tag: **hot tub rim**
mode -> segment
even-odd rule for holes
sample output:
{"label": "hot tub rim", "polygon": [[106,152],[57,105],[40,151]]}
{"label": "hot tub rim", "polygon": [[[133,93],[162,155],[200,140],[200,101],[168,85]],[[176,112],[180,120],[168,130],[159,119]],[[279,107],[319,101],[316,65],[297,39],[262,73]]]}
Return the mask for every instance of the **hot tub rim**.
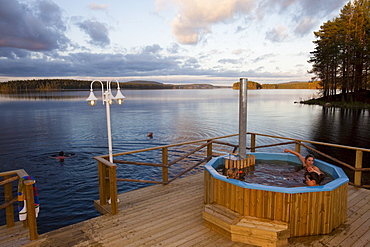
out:
{"label": "hot tub rim", "polygon": [[[230,155],[225,155],[213,158],[204,166],[207,171],[211,174],[211,176],[225,182],[230,183],[243,188],[261,190],[284,193],[293,194],[298,193],[319,192],[328,191],[332,191],[337,188],[344,184],[349,182],[348,178],[342,169],[338,167],[321,160],[315,158],[315,164],[322,170],[332,175],[335,179],[327,184],[319,186],[313,186],[291,187],[292,188],[264,185],[258,184],[241,181],[234,179],[229,179],[225,176],[221,175],[215,170],[215,166],[219,165],[219,160],[229,156]],[[295,155],[283,153],[275,153],[259,152],[257,153],[250,153],[251,155],[255,155],[257,159],[263,159],[267,160],[273,156],[275,157],[286,157],[286,159],[279,159],[284,160],[300,163],[299,158]],[[259,158],[258,156],[262,156],[264,158]],[[335,170],[335,174],[331,173]]]}

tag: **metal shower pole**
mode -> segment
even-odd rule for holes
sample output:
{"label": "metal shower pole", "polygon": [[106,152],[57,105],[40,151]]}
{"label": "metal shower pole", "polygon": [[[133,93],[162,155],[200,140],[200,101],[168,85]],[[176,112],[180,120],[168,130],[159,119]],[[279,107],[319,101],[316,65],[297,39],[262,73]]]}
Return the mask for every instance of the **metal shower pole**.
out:
{"label": "metal shower pole", "polygon": [[247,122],[247,97],[248,79],[246,78],[240,78],[240,82],[239,101],[239,154],[240,158],[246,158],[246,142]]}

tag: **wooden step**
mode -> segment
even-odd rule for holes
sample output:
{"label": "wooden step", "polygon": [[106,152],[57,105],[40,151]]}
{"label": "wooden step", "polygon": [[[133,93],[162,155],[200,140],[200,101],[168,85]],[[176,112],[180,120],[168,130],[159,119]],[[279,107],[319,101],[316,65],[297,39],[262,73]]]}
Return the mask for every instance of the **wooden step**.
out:
{"label": "wooden step", "polygon": [[202,215],[206,226],[214,230],[233,241],[261,246],[269,246],[273,247],[284,246],[288,245],[288,239],[290,236],[290,231],[287,223],[279,221],[246,216],[243,216],[225,207],[215,204],[210,204],[205,206]]}

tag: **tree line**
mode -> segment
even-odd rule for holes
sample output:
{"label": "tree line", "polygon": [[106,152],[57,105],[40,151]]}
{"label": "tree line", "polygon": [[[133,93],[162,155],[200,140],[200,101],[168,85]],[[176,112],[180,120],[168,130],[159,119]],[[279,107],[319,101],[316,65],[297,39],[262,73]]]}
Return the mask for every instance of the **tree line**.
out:
{"label": "tree line", "polygon": [[312,81],[314,82],[292,82],[276,84],[262,84],[262,88],[265,89],[320,89],[321,87],[320,82],[316,81]]}
{"label": "tree line", "polygon": [[[0,92],[5,93],[12,93],[33,91],[37,90],[38,91],[64,90],[86,90],[90,89],[91,81],[84,80],[64,79],[36,79],[32,80],[17,80],[5,82],[0,82]],[[170,85],[159,83],[142,83],[127,82],[123,83],[119,83],[121,88],[132,89],[170,89],[174,88],[174,85]],[[93,86],[94,89],[101,89],[101,83],[94,83]],[[112,84],[113,88],[116,86]]]}
{"label": "tree line", "polygon": [[[262,89],[262,88],[261,84],[253,81],[248,81],[247,84],[247,89]],[[240,81],[236,82],[235,82],[232,87],[233,89],[238,90],[240,89]]]}
{"label": "tree line", "polygon": [[312,63],[312,70],[309,72],[314,74],[313,80],[319,80],[322,87],[322,95],[330,100],[331,97],[340,94],[342,97],[342,101],[357,101],[365,91],[370,88],[370,0],[355,0],[347,3],[341,10],[340,15],[332,20],[328,21],[321,26],[319,31],[313,33],[317,40],[313,41],[315,47],[308,62]]}
{"label": "tree line", "polygon": [[[248,81],[248,89],[320,89],[320,82],[316,81],[312,82],[291,82],[275,84],[261,84],[257,82],[252,81]],[[235,89],[239,90],[240,88],[240,82],[235,82],[233,85],[233,89]]]}

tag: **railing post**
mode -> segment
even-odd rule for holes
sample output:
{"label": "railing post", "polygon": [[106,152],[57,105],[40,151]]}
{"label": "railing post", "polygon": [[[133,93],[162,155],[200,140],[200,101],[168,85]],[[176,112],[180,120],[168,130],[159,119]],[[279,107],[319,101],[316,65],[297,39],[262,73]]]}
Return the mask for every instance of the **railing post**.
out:
{"label": "railing post", "polygon": [[36,218],[34,197],[33,184],[36,182],[33,180],[26,180],[24,181],[25,189],[25,196],[27,212],[27,219],[29,230],[30,236],[30,240],[34,240],[38,239],[38,236]]}
{"label": "railing post", "polygon": [[106,191],[106,182],[107,184],[105,177],[106,179],[106,170],[104,164],[100,162],[98,162],[98,171],[99,187],[100,201],[100,205],[106,205],[107,203],[108,197]]}
{"label": "railing post", "polygon": [[[362,168],[363,154],[363,152],[359,150],[356,150],[356,155],[355,166],[356,170],[358,168]],[[362,171],[359,171],[355,170],[354,180],[354,184],[357,186],[361,186],[362,176]]]}
{"label": "railing post", "polygon": [[109,169],[109,185],[111,204],[111,214],[117,214],[118,212],[118,206],[117,193],[117,189],[116,170],[116,166],[111,166]]}
{"label": "railing post", "polygon": [[208,145],[207,146],[207,155],[206,153],[207,157],[209,157],[213,155],[213,149],[212,151],[213,147],[212,143],[213,145],[212,141],[207,141]]}
{"label": "railing post", "polygon": [[251,133],[251,152],[255,152],[256,142],[256,135],[253,133]]}
{"label": "railing post", "polygon": [[301,151],[301,142],[297,141],[296,142],[295,147],[295,151],[298,153],[302,152]]}
{"label": "railing post", "polygon": [[163,164],[162,171],[162,181],[164,182],[168,182],[168,166],[167,168],[168,162],[168,149],[169,148],[165,147],[163,148],[162,149],[162,166]]}
{"label": "railing post", "polygon": [[[7,227],[12,227],[15,225],[14,222],[14,208],[13,204],[10,204],[10,205],[6,207],[6,219]],[[12,183],[6,183],[4,186],[4,195],[5,202],[11,201],[12,199]],[[4,176],[4,180],[11,178],[10,174],[9,176]]]}

